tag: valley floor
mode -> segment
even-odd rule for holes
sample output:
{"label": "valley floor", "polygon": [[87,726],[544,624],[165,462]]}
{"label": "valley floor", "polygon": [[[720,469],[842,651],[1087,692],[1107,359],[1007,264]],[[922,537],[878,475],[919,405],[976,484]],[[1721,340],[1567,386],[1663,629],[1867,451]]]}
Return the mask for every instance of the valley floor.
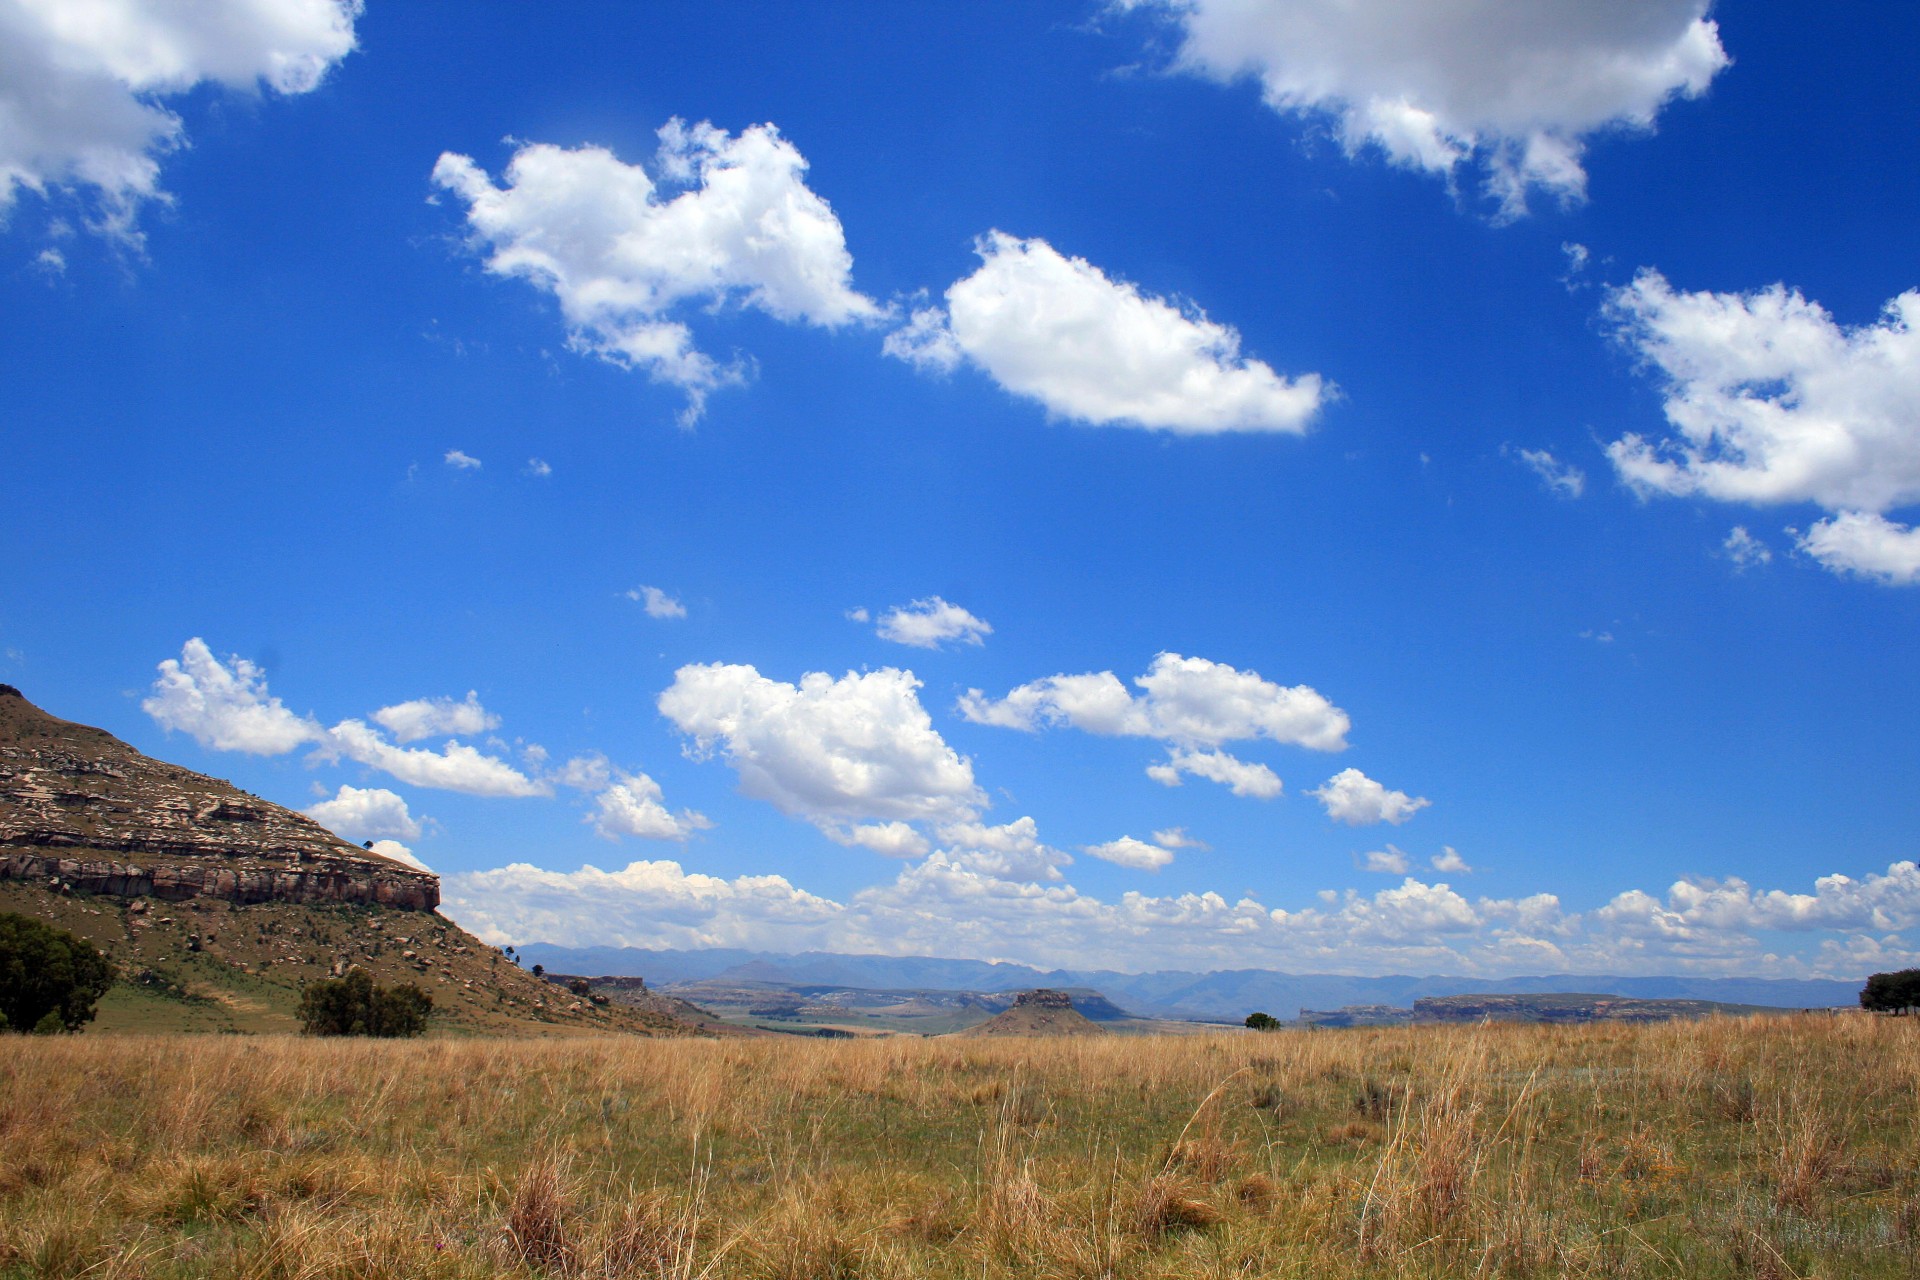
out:
{"label": "valley floor", "polygon": [[1058,1040],[484,1040],[365,1043],[270,1037],[110,1036],[0,1039],[0,1277],[916,1277],[1916,1276],[1920,1267],[1920,1020],[1847,1015],[1575,1027],[1489,1026]]}

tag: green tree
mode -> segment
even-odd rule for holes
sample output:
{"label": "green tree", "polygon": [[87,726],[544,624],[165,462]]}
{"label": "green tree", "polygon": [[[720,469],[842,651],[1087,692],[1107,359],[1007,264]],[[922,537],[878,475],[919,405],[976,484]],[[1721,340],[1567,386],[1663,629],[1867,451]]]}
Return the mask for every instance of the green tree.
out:
{"label": "green tree", "polygon": [[324,1036],[410,1037],[422,1033],[432,1008],[431,996],[410,982],[390,988],[375,984],[365,970],[355,968],[339,979],[323,979],[310,984],[303,990],[297,1015],[306,1034]]}
{"label": "green tree", "polygon": [[1244,1025],[1251,1029],[1258,1031],[1270,1031],[1279,1029],[1282,1025],[1279,1020],[1264,1012],[1253,1012],[1246,1017]]}
{"label": "green tree", "polygon": [[1867,1010],[1903,1014],[1920,1006],[1920,969],[1908,969],[1886,973],[1876,973],[1869,977],[1859,996],[1860,1007]]}
{"label": "green tree", "polygon": [[0,912],[0,1027],[41,1032],[76,1031],[94,1018],[97,1002],[114,980],[114,966],[91,943],[26,916]]}

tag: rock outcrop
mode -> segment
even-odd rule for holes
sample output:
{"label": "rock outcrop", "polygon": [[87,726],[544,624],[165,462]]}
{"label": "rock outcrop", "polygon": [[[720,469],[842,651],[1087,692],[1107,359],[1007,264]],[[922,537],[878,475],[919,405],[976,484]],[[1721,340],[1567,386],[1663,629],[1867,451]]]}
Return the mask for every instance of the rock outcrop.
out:
{"label": "rock outcrop", "polygon": [[1049,989],[1034,989],[1019,994],[1010,1008],[985,1022],[956,1034],[969,1037],[1092,1035],[1103,1035],[1109,1033],[1076,1010],[1072,998],[1067,992]]}
{"label": "rock outcrop", "polygon": [[172,900],[206,897],[236,902],[361,903],[430,912],[440,903],[438,877],[344,841],[304,815],[249,795],[227,783],[146,756],[102,730],[60,720],[37,708],[10,685],[0,685],[0,878],[35,880],[57,890]]}

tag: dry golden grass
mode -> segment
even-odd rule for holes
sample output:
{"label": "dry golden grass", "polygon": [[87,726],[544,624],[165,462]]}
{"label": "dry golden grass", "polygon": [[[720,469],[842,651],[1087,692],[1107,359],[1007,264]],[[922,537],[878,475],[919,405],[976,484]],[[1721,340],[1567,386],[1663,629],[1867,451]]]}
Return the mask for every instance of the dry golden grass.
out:
{"label": "dry golden grass", "polygon": [[0,1040],[0,1277],[653,1277],[657,1280],[960,1277],[1920,1276],[1920,1020],[1844,1016],[1593,1027],[1440,1027],[1154,1039],[326,1042],[274,1038],[92,1037]]}

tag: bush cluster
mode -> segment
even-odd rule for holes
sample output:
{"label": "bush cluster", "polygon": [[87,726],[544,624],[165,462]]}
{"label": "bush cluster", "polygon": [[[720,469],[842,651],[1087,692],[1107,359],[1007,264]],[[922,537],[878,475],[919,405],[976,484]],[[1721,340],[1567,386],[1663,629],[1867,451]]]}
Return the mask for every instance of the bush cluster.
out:
{"label": "bush cluster", "polygon": [[340,979],[322,979],[304,988],[297,1015],[305,1034],[320,1036],[412,1037],[423,1032],[433,1003],[429,994],[410,982],[389,988],[374,983],[365,970],[353,969]]}
{"label": "bush cluster", "polygon": [[1920,969],[1908,969],[1886,973],[1876,973],[1869,977],[1859,997],[1861,1007],[1866,1010],[1902,1013],[1920,1006]]}
{"label": "bush cluster", "polygon": [[45,1034],[76,1031],[95,1016],[95,1005],[116,977],[112,963],[87,941],[23,915],[0,912],[0,1028]]}

